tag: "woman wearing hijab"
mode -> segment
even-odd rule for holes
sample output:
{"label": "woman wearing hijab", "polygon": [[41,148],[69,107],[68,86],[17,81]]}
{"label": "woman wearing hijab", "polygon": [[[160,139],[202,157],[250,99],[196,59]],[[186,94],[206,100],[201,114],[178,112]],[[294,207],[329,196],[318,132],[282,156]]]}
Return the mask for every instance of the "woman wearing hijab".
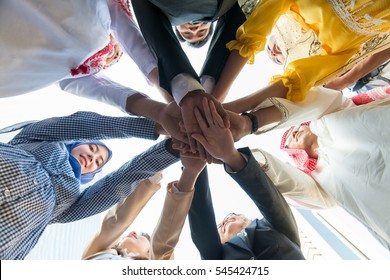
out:
{"label": "woman wearing hijab", "polygon": [[[123,117],[109,117],[90,112],[78,112],[69,116],[51,118],[26,125],[9,143],[0,143],[0,233],[2,237],[0,241],[0,259],[23,259],[35,245],[48,224],[73,222],[103,212],[130,194],[136,186],[136,182],[152,176],[178,160],[176,155],[171,148],[171,140],[167,139],[155,145],[126,163],[117,170],[107,175],[83,190],[79,189],[81,184],[91,181],[111,157],[111,151],[98,139],[125,138],[133,137],[156,140],[160,134],[165,134],[173,127],[178,125],[179,120],[171,116],[168,105],[156,102],[155,106],[144,107],[144,114],[159,123],[145,118]],[[140,103],[134,100],[134,106]],[[149,108],[152,113],[148,114]]]}

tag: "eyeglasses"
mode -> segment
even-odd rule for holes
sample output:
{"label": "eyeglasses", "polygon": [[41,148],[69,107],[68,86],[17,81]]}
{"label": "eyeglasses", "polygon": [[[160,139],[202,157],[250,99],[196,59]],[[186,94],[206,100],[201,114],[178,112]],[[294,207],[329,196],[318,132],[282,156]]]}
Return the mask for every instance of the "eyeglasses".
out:
{"label": "eyeglasses", "polygon": [[217,226],[218,229],[222,226],[223,222],[227,220],[233,216],[237,216],[239,215],[233,212],[230,213],[224,217],[224,218],[221,223],[220,222]]}

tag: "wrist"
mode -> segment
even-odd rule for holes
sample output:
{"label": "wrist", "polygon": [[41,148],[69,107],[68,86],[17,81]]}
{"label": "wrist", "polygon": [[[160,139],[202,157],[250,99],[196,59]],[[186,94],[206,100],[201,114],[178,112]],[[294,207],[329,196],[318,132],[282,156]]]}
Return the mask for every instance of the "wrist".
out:
{"label": "wrist", "polygon": [[249,118],[251,124],[250,131],[250,135],[258,131],[259,125],[257,117],[253,114],[248,112],[245,112],[240,115],[245,116],[248,118]]}
{"label": "wrist", "polygon": [[174,149],[173,149],[172,145],[173,143],[172,138],[170,138],[166,140],[165,145],[166,150],[172,155],[178,158],[180,158],[180,152],[178,150]]}
{"label": "wrist", "polygon": [[246,161],[242,155],[238,150],[235,150],[233,153],[227,156],[223,159],[223,161],[233,172],[237,172],[244,168],[246,164]]}

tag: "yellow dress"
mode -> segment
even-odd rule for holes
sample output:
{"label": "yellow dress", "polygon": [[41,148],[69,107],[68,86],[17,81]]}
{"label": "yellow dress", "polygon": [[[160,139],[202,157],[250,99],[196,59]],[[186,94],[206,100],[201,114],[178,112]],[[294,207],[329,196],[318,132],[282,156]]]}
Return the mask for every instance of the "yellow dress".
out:
{"label": "yellow dress", "polygon": [[279,17],[287,12],[292,13],[305,29],[313,29],[322,44],[322,54],[293,61],[287,66],[283,75],[273,77],[272,82],[282,80],[284,85],[288,88],[287,99],[294,101],[303,100],[306,92],[312,87],[337,75],[339,70],[343,68],[353,56],[359,54],[362,44],[376,37],[382,37],[381,41],[390,38],[390,0],[379,0],[375,1],[363,0],[298,0],[294,1],[288,0],[264,0],[259,2],[245,23],[237,30],[236,39],[228,43],[227,47],[231,50],[238,50],[241,56],[248,58],[248,63],[254,63],[254,55],[265,48],[266,38],[271,32]]}

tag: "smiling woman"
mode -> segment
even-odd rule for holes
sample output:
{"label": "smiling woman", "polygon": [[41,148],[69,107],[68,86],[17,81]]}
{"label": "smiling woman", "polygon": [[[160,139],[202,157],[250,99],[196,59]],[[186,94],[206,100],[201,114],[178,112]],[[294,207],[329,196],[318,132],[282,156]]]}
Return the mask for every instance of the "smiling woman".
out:
{"label": "smiling woman", "polygon": [[80,180],[82,184],[87,183],[91,181],[97,173],[101,172],[104,165],[110,160],[112,156],[112,152],[103,142],[99,141],[94,141],[92,142],[75,142],[70,144],[66,144],[67,149],[70,154],[70,162],[75,173],[76,173],[76,169],[80,174]]}
{"label": "smiling woman", "polygon": [[137,137],[156,141],[159,135],[155,132],[156,122],[142,118],[120,117],[109,117],[90,112],[78,112],[69,116],[51,118],[29,124],[7,144],[0,142],[0,179],[1,193],[7,194],[1,199],[0,214],[0,232],[3,237],[0,242],[0,259],[23,259],[36,244],[46,226],[50,223],[66,223],[86,218],[104,211],[131,193],[136,187],[135,182],[147,178],[164,169],[178,160],[170,151],[171,140],[165,140],[155,145],[147,151],[128,161],[116,171],[111,173],[82,191],[79,185],[86,181],[90,181],[110,157],[110,150],[101,142],[96,142],[96,139],[124,138]]}

